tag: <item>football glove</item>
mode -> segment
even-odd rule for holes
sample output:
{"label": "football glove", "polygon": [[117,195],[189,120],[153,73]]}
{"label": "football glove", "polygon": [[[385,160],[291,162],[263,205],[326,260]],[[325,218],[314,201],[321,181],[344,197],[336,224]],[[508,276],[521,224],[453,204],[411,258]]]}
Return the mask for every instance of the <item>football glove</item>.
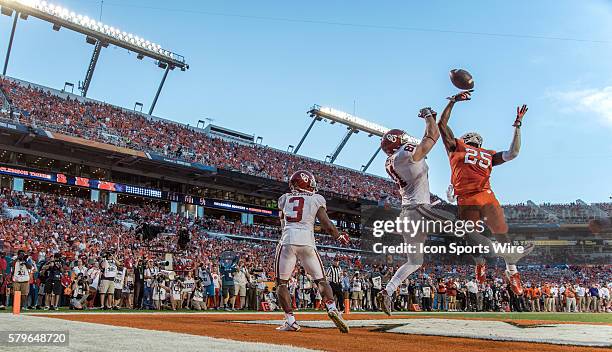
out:
{"label": "football glove", "polygon": [[338,235],[340,236],[336,239],[343,245],[346,245],[350,243],[350,238],[347,232],[342,232]]}
{"label": "football glove", "polygon": [[528,109],[526,105],[524,103],[521,107],[517,107],[517,115],[515,121],[513,125],[515,127],[521,127],[522,123],[522,119],[526,113]]}
{"label": "football glove", "polygon": [[420,109],[418,116],[424,119],[430,117],[430,116],[434,118],[436,117],[436,112],[430,107],[427,107]]}
{"label": "football glove", "polygon": [[457,197],[454,192],[454,188],[452,184],[451,183],[448,188],[446,193],[448,202],[453,203],[457,201]]}
{"label": "football glove", "polygon": [[465,91],[463,91],[452,96],[446,98],[452,102],[456,102],[463,101],[471,100],[471,94],[473,91],[473,89]]}

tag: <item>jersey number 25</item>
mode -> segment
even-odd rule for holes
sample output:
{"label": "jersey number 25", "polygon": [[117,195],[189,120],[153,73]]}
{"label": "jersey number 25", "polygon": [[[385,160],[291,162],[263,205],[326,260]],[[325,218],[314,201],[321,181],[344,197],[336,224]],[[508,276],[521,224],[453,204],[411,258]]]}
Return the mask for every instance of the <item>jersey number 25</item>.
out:
{"label": "jersey number 25", "polygon": [[464,163],[469,164],[478,164],[481,168],[487,169],[491,166],[492,162],[492,155],[483,151],[478,152],[477,150],[470,148],[465,148],[466,152],[465,156]]}

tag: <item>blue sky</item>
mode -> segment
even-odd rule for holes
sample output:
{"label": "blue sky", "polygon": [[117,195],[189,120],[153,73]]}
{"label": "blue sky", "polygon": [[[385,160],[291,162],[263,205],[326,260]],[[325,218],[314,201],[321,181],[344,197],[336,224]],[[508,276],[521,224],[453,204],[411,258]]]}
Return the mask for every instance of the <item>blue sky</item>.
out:
{"label": "blue sky", "polygon": [[[402,128],[419,138],[423,133],[423,121],[415,117],[420,107],[431,106],[440,112],[445,104],[444,98],[455,91],[448,79],[448,70],[461,66],[473,73],[477,87],[471,102],[456,105],[450,124],[456,135],[475,130],[484,137],[484,147],[499,150],[509,147],[516,105],[526,103],[530,107],[523,126],[523,146],[519,158],[494,170],[492,186],[502,204],[533,200],[537,202],[608,201],[612,190],[612,1],[514,1],[510,2],[386,1],[186,1],[170,3],[165,1],[104,0],[102,22],[143,37],[185,56],[191,67],[187,72],[171,71],[154,114],[193,125],[204,117],[214,118],[214,123],[263,137],[264,144],[283,149],[296,144],[310,121],[305,112],[315,103],[351,112],[355,106],[357,115],[392,128]],[[65,81],[76,83],[83,78],[93,47],[85,43],[83,36],[67,31],[53,32],[50,25],[34,18],[18,24],[8,75],[61,89]],[[139,100],[148,109],[163,72],[149,60],[140,61],[125,50],[111,47],[103,50],[87,96],[130,108]],[[321,159],[332,152],[346,131],[342,126],[317,124],[299,152]],[[378,140],[361,134],[354,135],[335,163],[359,169],[377,148]],[[442,196],[449,182],[450,170],[441,142],[428,158],[432,191]],[[59,0],[53,3],[97,19],[100,14],[100,0]],[[3,59],[12,19],[0,15],[0,54]],[[369,171],[384,176],[384,158],[381,152]]]}

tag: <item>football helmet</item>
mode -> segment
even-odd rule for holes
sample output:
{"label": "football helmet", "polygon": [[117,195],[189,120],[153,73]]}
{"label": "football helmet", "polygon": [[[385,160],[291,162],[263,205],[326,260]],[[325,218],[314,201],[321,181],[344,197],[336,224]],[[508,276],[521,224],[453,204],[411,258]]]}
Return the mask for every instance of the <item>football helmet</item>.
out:
{"label": "football helmet", "polygon": [[387,155],[391,155],[397,151],[400,147],[409,141],[408,136],[403,130],[397,129],[391,129],[385,133],[382,137],[381,142],[381,148]]}
{"label": "football helmet", "polygon": [[483,142],[482,138],[478,133],[474,132],[468,132],[461,136],[461,138],[466,144],[470,144],[475,145],[479,148],[480,148]]}
{"label": "football helmet", "polygon": [[314,174],[309,171],[305,170],[300,170],[293,173],[289,180],[289,186],[292,191],[315,193],[317,192],[317,185],[316,180]]}

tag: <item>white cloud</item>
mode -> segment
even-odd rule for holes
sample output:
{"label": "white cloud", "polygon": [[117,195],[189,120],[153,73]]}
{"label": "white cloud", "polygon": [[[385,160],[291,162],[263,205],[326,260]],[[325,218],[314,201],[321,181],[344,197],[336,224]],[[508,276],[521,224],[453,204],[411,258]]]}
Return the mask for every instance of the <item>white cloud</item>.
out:
{"label": "white cloud", "polygon": [[583,112],[595,114],[595,116],[605,124],[612,127],[612,86],[608,86],[600,89],[584,89],[565,91],[558,91],[551,94],[551,97],[555,99],[559,104],[559,108],[564,112]]}

